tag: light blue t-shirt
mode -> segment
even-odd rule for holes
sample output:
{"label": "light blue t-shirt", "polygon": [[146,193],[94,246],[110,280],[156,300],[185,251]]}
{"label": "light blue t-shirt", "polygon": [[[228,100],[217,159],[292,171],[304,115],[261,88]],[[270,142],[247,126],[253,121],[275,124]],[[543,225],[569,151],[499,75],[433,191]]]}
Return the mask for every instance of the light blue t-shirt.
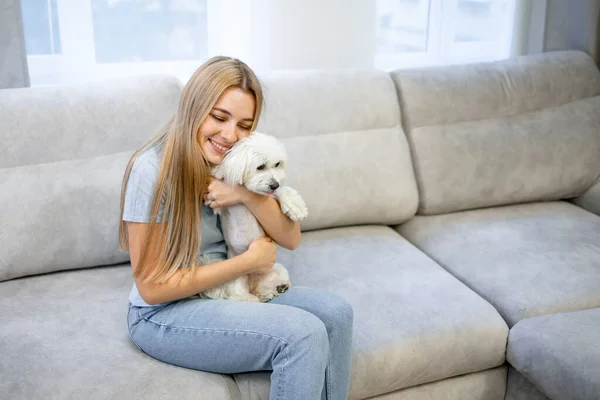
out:
{"label": "light blue t-shirt", "polygon": [[[140,155],[135,161],[131,171],[126,189],[123,216],[123,221],[138,222],[149,222],[152,197],[158,176],[161,154],[161,150],[157,148],[152,148]],[[222,231],[219,218],[209,207],[202,205],[202,232],[200,258],[204,260],[225,260],[227,256],[227,248]],[[129,298],[131,304],[142,307],[157,306],[147,304],[140,295],[134,282]],[[156,220],[160,221],[162,216],[162,207]]]}

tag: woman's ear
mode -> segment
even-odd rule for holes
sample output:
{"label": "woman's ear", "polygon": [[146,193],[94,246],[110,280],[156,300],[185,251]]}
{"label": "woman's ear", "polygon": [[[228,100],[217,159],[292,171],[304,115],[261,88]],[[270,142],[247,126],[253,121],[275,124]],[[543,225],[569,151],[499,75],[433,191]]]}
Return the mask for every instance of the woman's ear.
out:
{"label": "woman's ear", "polygon": [[244,177],[246,174],[251,162],[252,150],[245,137],[239,141],[228,151],[220,165],[216,167],[213,173],[214,177],[223,181],[229,185],[244,185]]}

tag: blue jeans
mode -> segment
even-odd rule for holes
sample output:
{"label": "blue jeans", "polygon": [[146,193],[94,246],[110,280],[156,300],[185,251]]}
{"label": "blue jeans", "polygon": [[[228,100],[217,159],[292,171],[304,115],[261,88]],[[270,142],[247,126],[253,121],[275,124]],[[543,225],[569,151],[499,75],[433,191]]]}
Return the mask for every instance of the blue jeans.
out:
{"label": "blue jeans", "polygon": [[250,303],[225,300],[184,299],[158,307],[138,307],[130,305],[128,320],[130,336],[139,349],[157,360],[188,368],[210,372],[228,374],[257,371],[271,371],[270,400],[344,400],[348,398],[351,364],[353,309],[342,297],[323,290],[301,287],[293,287],[285,293],[267,303]]}

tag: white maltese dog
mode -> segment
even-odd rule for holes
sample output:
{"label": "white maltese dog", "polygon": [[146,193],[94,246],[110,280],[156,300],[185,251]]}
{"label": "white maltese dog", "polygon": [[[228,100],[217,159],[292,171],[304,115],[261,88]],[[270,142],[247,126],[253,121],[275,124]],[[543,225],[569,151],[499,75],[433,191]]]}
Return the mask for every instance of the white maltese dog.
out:
{"label": "white maltese dog", "polygon": [[[260,194],[272,196],[277,199],[284,214],[294,221],[298,221],[307,217],[308,213],[305,203],[299,194],[293,189],[283,185],[287,160],[285,149],[282,143],[274,137],[260,132],[256,132],[238,141],[226,154],[222,163],[213,169],[212,174],[214,178],[223,180],[228,185],[243,185],[249,190]],[[256,302],[266,302],[289,289],[291,284],[287,270],[280,264],[276,263],[270,273],[245,275],[200,293],[200,297],[206,298]],[[220,215],[223,232],[230,258],[245,252],[253,241],[266,235],[264,231],[255,217],[245,205],[239,204],[226,207],[214,208],[215,213]]]}

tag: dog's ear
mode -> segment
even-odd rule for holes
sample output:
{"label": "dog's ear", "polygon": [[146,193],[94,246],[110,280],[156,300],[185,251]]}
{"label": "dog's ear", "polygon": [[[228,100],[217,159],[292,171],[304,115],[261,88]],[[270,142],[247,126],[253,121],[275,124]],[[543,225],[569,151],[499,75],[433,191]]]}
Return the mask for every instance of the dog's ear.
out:
{"label": "dog's ear", "polygon": [[252,149],[248,142],[247,137],[237,142],[228,152],[225,156],[222,163],[217,168],[215,172],[215,178],[224,180],[224,182],[230,185],[244,185],[244,177],[251,163]]}

